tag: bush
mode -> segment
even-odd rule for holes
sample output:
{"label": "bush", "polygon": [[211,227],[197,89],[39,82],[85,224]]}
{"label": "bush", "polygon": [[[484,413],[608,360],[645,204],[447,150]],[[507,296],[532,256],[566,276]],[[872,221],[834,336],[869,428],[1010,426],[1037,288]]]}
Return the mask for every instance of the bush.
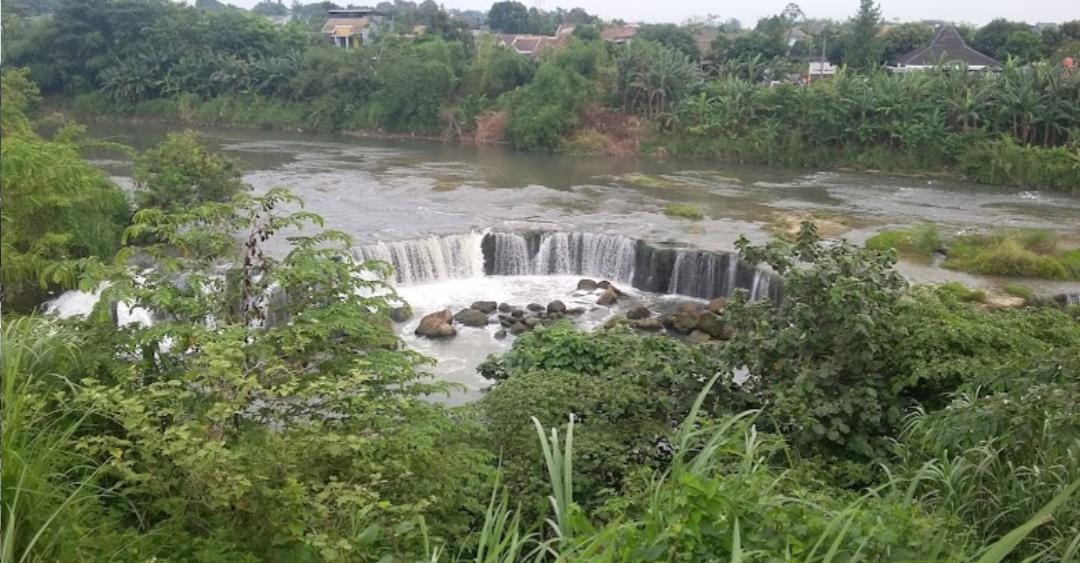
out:
{"label": "bush", "polygon": [[704,218],[704,214],[699,206],[692,204],[668,204],[663,210],[665,215],[675,218],[683,218],[693,220],[700,220]]}
{"label": "bush", "polygon": [[984,303],[987,297],[986,292],[982,290],[972,289],[958,282],[947,282],[938,287],[940,291],[947,293],[959,300],[965,302],[971,302]]}
{"label": "bush", "polygon": [[1076,277],[1076,273],[1071,265],[1072,255],[1059,252],[1055,235],[1045,231],[1019,230],[997,232],[986,235],[974,235],[963,237],[952,244],[949,249],[945,267],[979,274],[1050,279],[1067,279]]}
{"label": "bush", "polygon": [[1049,148],[1020,145],[1009,136],[998,140],[989,140],[971,145],[957,160],[959,169],[969,178],[982,183],[1010,185],[1033,188],[1041,188],[1075,192],[1080,190],[1080,148],[1066,146]]}
{"label": "bush", "polygon": [[170,133],[165,140],[138,158],[134,166],[133,176],[136,186],[136,199],[140,207],[156,207],[168,210],[190,209],[206,202],[225,202],[247,188],[242,181],[242,173],[232,159],[208,151],[200,142],[197,133],[188,131],[181,133]]}
{"label": "bush", "polygon": [[894,249],[902,254],[915,255],[929,255],[943,247],[939,231],[935,225],[929,223],[925,223],[906,230],[891,230],[883,231],[867,239],[866,246],[872,250],[883,251]]}
{"label": "bush", "polygon": [[1035,295],[1029,287],[1014,283],[1009,283],[1002,286],[1002,291],[1008,295],[1021,298],[1028,302],[1035,300]]}

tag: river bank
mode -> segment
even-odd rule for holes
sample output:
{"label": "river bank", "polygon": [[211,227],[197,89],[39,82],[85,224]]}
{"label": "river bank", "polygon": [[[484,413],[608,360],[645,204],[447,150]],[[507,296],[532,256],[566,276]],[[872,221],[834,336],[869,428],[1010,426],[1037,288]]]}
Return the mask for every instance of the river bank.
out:
{"label": "river bank", "polygon": [[[1051,149],[1020,145],[1008,139],[975,139],[958,149],[930,154],[913,154],[885,146],[851,147],[810,146],[796,141],[759,142],[753,133],[704,135],[688,131],[662,131],[655,124],[625,117],[597,123],[598,119],[587,117],[559,143],[554,152],[577,157],[608,156],[664,160],[675,157],[731,164],[781,165],[796,168],[893,174],[917,178],[965,180],[990,186],[1004,186],[1080,193],[1080,148],[1059,147]],[[349,137],[379,140],[418,140],[461,145],[510,145],[500,129],[493,135],[487,131],[479,143],[477,135],[458,126],[439,134],[427,131],[399,132],[349,126],[350,118],[337,112],[324,112],[312,104],[281,101],[256,95],[226,96],[203,100],[190,96],[154,99],[134,104],[120,105],[97,93],[49,100],[47,112],[84,122],[169,125],[189,127],[235,127],[308,133],[332,133]],[[603,112],[618,117],[618,112]]]}

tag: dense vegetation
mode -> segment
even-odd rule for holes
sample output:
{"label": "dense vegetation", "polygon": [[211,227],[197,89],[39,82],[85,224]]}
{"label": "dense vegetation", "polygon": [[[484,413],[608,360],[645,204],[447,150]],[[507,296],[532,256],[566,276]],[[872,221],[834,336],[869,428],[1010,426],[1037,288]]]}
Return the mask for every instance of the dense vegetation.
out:
{"label": "dense vegetation", "polygon": [[[469,32],[485,15],[442,12],[431,0],[419,5],[403,2],[378,6],[394,16],[394,27],[361,49],[336,49],[315,31],[328,4],[296,8],[292,22],[278,27],[260,14],[281,6],[264,2],[256,14],[202,4],[192,7],[156,0],[56,0],[47,18],[5,12],[4,53],[8,66],[26,66],[45,94],[81,117],[112,115],[182,122],[418,134],[451,140],[506,141],[521,149],[694,155],[804,166],[837,166],[916,171],[949,171],[980,182],[1069,190],[1080,187],[1080,74],[1059,64],[1066,55],[1080,56],[1080,23],[1070,22],[1037,34],[1024,24],[997,20],[977,30],[961,28],[971,44],[1006,63],[1000,75],[949,70],[896,76],[881,72],[880,65],[926,42],[933,30],[923,24],[903,24],[883,30],[880,12],[871,0],[863,0],[855,17],[842,23],[808,19],[796,4],[744,31],[736,22],[641,26],[632,42],[619,46],[602,41],[596,18],[580,10],[546,12],[511,1],[495,3],[485,19],[495,31],[553,33],[558,25],[577,25],[558,47],[531,59],[498,44],[490,33],[474,38]],[[805,60],[827,46],[828,59],[846,65],[837,77],[801,87],[790,83],[791,74],[804,74]],[[716,37],[703,49],[696,34],[709,31]],[[796,29],[813,33],[794,40]]]}
{"label": "dense vegetation", "polygon": [[[750,302],[742,291],[726,304],[721,321],[734,331],[728,342],[697,345],[616,326],[590,334],[559,324],[526,334],[480,369],[496,383],[479,403],[452,410],[424,399],[446,388],[424,376],[427,359],[402,347],[388,316],[393,289],[359,269],[390,275],[385,264],[355,262],[346,235],[320,228],[320,220],[284,189],[254,195],[238,183],[233,164],[207,150],[190,134],[172,136],[136,159],[137,185],[130,199],[79,156],[86,144],[70,126],[48,140],[38,136],[26,114],[37,98],[24,72],[3,76],[4,256],[2,362],[2,540],[3,561],[153,560],[164,561],[590,561],[742,559],[931,561],[1078,560],[1080,541],[1080,310],[1045,306],[1004,310],[978,308],[947,290],[909,286],[892,268],[896,254],[821,242],[809,222],[793,242],[739,246],[744,260],[766,263],[783,276],[783,299]],[[51,291],[79,285],[101,291],[96,310],[85,318],[26,317],[28,290]],[[99,246],[86,246],[84,216],[96,219],[105,236]],[[65,205],[40,232],[28,230],[45,205]],[[150,312],[154,322],[127,322],[134,308]],[[589,61],[558,60],[587,74]]]}

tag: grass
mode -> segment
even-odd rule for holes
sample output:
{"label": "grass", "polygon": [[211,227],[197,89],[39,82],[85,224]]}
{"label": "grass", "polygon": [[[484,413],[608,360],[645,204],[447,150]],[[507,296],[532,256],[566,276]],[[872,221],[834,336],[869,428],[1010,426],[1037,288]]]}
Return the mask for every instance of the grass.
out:
{"label": "grass", "polygon": [[1010,230],[981,235],[971,235],[960,238],[950,246],[945,267],[977,274],[1048,279],[1080,279],[1080,250],[1063,251],[1059,247],[1056,236],[1050,232],[1038,230]]}
{"label": "grass", "polygon": [[663,208],[664,215],[674,218],[683,218],[691,220],[700,220],[704,218],[704,214],[699,206],[692,204],[669,204]]}
{"label": "grass", "polygon": [[929,223],[924,223],[908,229],[883,231],[869,238],[866,242],[867,248],[879,251],[894,249],[904,255],[915,256],[928,256],[942,248],[942,239],[936,226]]}
{"label": "grass", "polygon": [[987,300],[987,295],[985,291],[981,290],[972,289],[958,282],[949,282],[939,286],[939,290],[943,292],[951,295],[961,301],[983,303]]}
{"label": "grass", "polygon": [[685,187],[682,183],[657,176],[651,175],[633,173],[623,175],[621,180],[643,187],[659,189],[665,189]]}
{"label": "grass", "polygon": [[1035,300],[1035,294],[1028,287],[1014,283],[1008,283],[1001,288],[1002,292],[1008,295],[1021,298],[1029,302]]}

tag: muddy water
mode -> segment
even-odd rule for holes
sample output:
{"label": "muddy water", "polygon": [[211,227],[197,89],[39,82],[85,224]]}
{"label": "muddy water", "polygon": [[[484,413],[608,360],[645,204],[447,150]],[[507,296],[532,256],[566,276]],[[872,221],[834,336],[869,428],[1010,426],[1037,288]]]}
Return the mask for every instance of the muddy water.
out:
{"label": "muddy water", "polygon": [[[721,164],[699,160],[648,160],[519,153],[499,147],[466,147],[419,142],[366,140],[339,136],[228,129],[203,129],[210,144],[238,159],[246,172],[246,180],[258,191],[287,186],[304,199],[308,209],[324,216],[327,226],[353,235],[362,244],[489,229],[585,231],[615,234],[657,242],[671,241],[707,250],[732,250],[739,234],[762,243],[786,216],[797,213],[826,214],[846,226],[843,236],[858,244],[879,230],[928,221],[936,223],[945,234],[975,229],[1019,227],[1050,229],[1080,244],[1080,197],[943,180],[862,173]],[[521,287],[543,294],[529,300],[572,296],[569,280],[559,285],[533,279],[529,284],[485,282],[487,286],[466,283],[401,289],[422,311],[449,306],[465,306],[475,298],[525,301]],[[483,355],[506,347],[477,332],[452,345],[408,339],[414,347],[443,360],[442,375],[475,389],[483,384],[470,372]],[[164,138],[167,127],[122,125],[92,127],[90,133],[144,149]],[[991,287],[1008,281],[951,272],[927,263],[902,263],[899,268],[915,282],[958,280],[972,286]],[[663,207],[675,203],[692,203],[704,210],[705,220],[691,221],[664,216]],[[1039,293],[1080,292],[1080,283],[1021,280]],[[130,163],[105,157],[97,161],[122,184],[129,185]]]}

